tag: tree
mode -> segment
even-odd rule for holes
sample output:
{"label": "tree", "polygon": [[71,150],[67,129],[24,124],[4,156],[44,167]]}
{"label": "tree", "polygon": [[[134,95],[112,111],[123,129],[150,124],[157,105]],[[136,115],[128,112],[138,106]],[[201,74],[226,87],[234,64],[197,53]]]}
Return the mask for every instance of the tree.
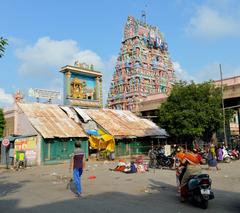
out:
{"label": "tree", "polygon": [[5,50],[5,46],[8,45],[8,40],[3,38],[4,37],[0,37],[0,58],[3,57]]}
{"label": "tree", "polygon": [[5,121],[3,113],[3,111],[0,107],[0,137],[3,137],[3,133],[5,125]]}
{"label": "tree", "polygon": [[170,95],[165,103],[162,104],[159,110],[159,125],[163,128],[174,138],[179,142],[191,142],[197,138],[201,138],[207,141],[209,141],[213,133],[222,127],[222,120],[221,97],[221,89],[214,86],[211,82],[207,82],[200,84],[196,84],[193,82],[188,83],[186,82],[178,82],[173,88]]}

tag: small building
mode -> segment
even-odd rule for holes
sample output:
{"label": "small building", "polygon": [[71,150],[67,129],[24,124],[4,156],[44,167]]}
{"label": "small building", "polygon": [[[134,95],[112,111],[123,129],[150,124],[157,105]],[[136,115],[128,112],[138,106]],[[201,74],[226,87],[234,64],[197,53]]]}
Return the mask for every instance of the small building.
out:
{"label": "small building", "polygon": [[[12,151],[14,147],[15,138],[16,139],[20,137],[17,134],[16,124],[17,122],[17,108],[15,103],[13,106],[9,108],[5,108],[3,111],[5,121],[5,125],[3,134],[3,138],[0,139],[0,163],[9,165],[13,164],[12,156],[13,152]],[[14,100],[16,104],[16,101],[20,101],[22,99],[22,95],[19,90],[18,90],[14,96]],[[2,141],[3,139],[7,139],[10,143],[7,147],[3,145]]]}
{"label": "small building", "polygon": [[60,71],[64,74],[64,104],[66,105],[79,106],[83,108],[102,108],[102,73],[98,71],[94,70],[93,65],[88,65],[85,63],[81,63],[76,60],[74,66],[68,65],[62,67]]}
{"label": "small building", "polygon": [[[96,146],[91,144],[91,135],[95,136],[95,138],[99,138],[99,143],[103,142],[102,141],[102,133],[109,135],[113,137],[115,143],[114,150],[116,156],[123,156],[134,155],[147,154],[152,145],[161,142],[166,141],[168,135],[165,130],[159,128],[156,124],[149,120],[141,118],[129,111],[123,110],[99,109],[82,109],[78,107],[73,107],[63,106],[61,107],[69,116],[76,121],[76,115],[77,113],[79,120],[77,121],[84,129],[89,135],[90,147],[91,148]],[[108,139],[112,139],[109,137],[108,135]]]}
{"label": "small building", "polygon": [[130,111],[105,109],[83,109],[77,106],[62,106],[51,104],[33,103],[29,104],[23,103],[16,103],[15,126],[13,127],[17,130],[14,132],[18,135],[11,144],[14,149],[14,158],[20,152],[24,152],[27,161],[27,165],[34,165],[59,163],[70,158],[70,154],[73,152],[75,141],[81,141],[83,149],[87,159],[89,155],[89,150],[92,151],[98,149],[97,152],[107,150],[116,155],[114,156],[122,156],[146,154],[153,144],[156,144],[162,141],[166,141],[168,134],[151,121],[138,117]]}
{"label": "small building", "polygon": [[70,158],[70,154],[73,153],[75,141],[81,141],[83,150],[85,151],[87,158],[88,154],[88,145],[87,136],[84,132],[82,128],[66,115],[57,105],[51,104],[42,104],[38,103],[28,104],[18,103],[17,118],[18,116],[17,129],[17,133],[20,135],[35,135],[30,138],[23,138],[15,140],[15,151],[25,151],[27,163],[27,165],[35,165],[57,163],[61,162]]}
{"label": "small building", "polygon": [[149,120],[140,118],[130,111],[124,110],[99,109],[98,110],[90,109],[84,109],[84,113],[85,112],[100,126],[106,131],[114,137],[115,141],[115,152],[116,156],[123,156],[136,155],[147,154],[152,145],[155,144],[166,141],[168,136],[167,132],[163,129],[159,128],[156,124]]}

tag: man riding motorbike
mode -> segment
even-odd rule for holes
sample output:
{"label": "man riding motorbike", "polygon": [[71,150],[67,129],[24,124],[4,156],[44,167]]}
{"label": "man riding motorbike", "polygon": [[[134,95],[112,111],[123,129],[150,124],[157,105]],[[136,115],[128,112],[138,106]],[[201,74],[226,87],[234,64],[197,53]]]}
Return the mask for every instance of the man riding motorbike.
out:
{"label": "man riding motorbike", "polygon": [[188,152],[186,152],[183,160],[182,163],[185,167],[186,168],[184,173],[181,180],[181,200],[184,201],[187,195],[187,187],[185,187],[186,184],[191,176],[201,174],[201,168],[200,164],[202,161],[202,157],[198,154],[197,150],[193,148],[192,151]]}

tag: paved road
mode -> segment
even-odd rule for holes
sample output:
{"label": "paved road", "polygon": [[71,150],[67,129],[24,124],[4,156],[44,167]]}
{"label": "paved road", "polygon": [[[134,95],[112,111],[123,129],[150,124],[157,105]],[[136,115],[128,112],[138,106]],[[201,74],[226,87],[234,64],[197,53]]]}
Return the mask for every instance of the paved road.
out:
{"label": "paved road", "polygon": [[[0,213],[28,213],[32,212],[37,213],[48,213],[53,212],[62,213],[66,212],[71,213],[79,212],[90,213],[95,213],[99,212],[112,213],[142,212],[151,213],[161,212],[174,213],[202,212],[204,211],[188,202],[183,204],[179,202],[179,198],[176,192],[175,181],[175,172],[167,170],[152,170],[148,173],[136,174],[125,174],[109,171],[109,168],[114,167],[114,163],[94,162],[89,162],[87,169],[84,173],[83,178],[83,184],[85,197],[80,199],[74,197],[71,191],[66,189],[68,165],[64,164],[52,166],[45,166],[29,168],[23,171],[0,170]],[[228,212],[240,212],[240,160],[229,164],[220,164],[221,171],[208,171],[204,170],[204,172],[209,173],[213,181],[213,187],[216,198],[209,203],[209,207],[205,212],[215,213]],[[89,181],[88,176],[95,176],[97,178]]]}

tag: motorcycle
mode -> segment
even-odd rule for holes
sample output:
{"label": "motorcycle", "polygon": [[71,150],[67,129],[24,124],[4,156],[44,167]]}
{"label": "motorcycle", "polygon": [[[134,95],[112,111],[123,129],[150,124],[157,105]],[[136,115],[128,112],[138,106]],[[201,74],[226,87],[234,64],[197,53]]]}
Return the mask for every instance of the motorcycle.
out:
{"label": "motorcycle", "polygon": [[190,199],[204,209],[207,209],[208,207],[208,201],[212,199],[214,199],[214,194],[211,189],[211,182],[212,182],[208,174],[202,174],[198,175],[195,175],[189,178],[188,182],[183,186],[181,188],[181,201],[183,202],[187,199],[189,198]]}
{"label": "motorcycle", "polygon": [[222,150],[223,156],[223,162],[228,163],[232,162],[231,161],[231,159],[230,155],[229,155],[227,150],[225,149],[227,148],[223,148]]}
{"label": "motorcycle", "polygon": [[234,149],[233,150],[229,150],[228,155],[229,153],[230,158],[233,160],[239,160],[240,159],[238,150]]}
{"label": "motorcycle", "polygon": [[149,166],[151,168],[164,168],[162,167],[172,168],[174,163],[174,161],[173,154],[172,154],[168,156],[165,155],[163,150],[162,149],[158,150],[157,149],[153,149],[149,151],[149,159],[150,157]]}
{"label": "motorcycle", "polygon": [[201,150],[200,152],[199,150],[199,154],[202,158],[202,164],[205,165],[207,164],[208,160],[208,155],[205,151]]}

